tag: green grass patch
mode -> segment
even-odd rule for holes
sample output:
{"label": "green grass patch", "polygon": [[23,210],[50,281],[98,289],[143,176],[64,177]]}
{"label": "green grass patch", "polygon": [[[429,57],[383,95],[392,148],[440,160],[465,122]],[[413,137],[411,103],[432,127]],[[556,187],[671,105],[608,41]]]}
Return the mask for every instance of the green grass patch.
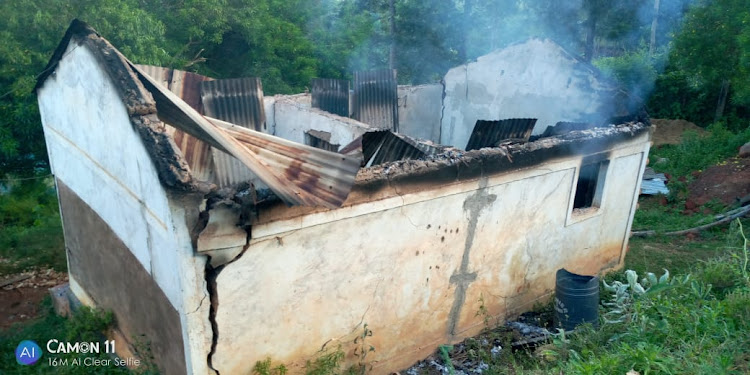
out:
{"label": "green grass patch", "polygon": [[736,155],[739,147],[750,139],[750,127],[738,133],[731,132],[722,124],[715,124],[708,127],[708,133],[699,137],[698,133],[687,131],[682,143],[678,145],[665,145],[652,149],[650,156],[650,165],[655,171],[669,174],[671,178],[667,186],[671,190],[666,199],[658,196],[639,198],[639,208],[634,215],[633,230],[654,230],[658,232],[667,232],[687,229],[710,223],[714,220],[714,215],[729,209],[717,200],[708,203],[699,209],[699,213],[689,215],[683,214],[689,183],[695,179],[693,172],[703,170]]}
{"label": "green grass patch", "polygon": [[[81,361],[87,357],[102,360],[113,359],[104,353],[95,354],[91,353],[85,354],[68,353],[64,354],[49,354],[45,349],[47,341],[54,338],[62,342],[99,342],[103,353],[104,334],[113,322],[113,315],[109,313],[82,307],[72,318],[68,319],[55,315],[52,308],[51,300],[48,296],[42,303],[45,313],[35,321],[22,325],[18,325],[0,333],[0,374],[29,374],[133,374],[126,368],[111,366],[75,366],[69,364],[76,359]],[[30,366],[19,365],[16,361],[15,354],[16,346],[23,340],[33,340],[42,348],[43,354],[39,362]],[[53,367],[49,364],[49,359],[67,360],[69,365]]]}
{"label": "green grass patch", "polygon": [[57,199],[51,180],[40,180],[21,181],[11,185],[11,193],[0,194],[0,276],[20,272],[30,268],[39,268],[50,267],[58,271],[66,271],[67,268],[63,235]]}
{"label": "green grass patch", "polygon": [[737,154],[737,149],[750,139],[750,127],[746,127],[743,131],[735,133],[728,130],[725,125],[718,123],[707,127],[707,134],[700,136],[696,132],[687,131],[681,143],[677,145],[665,145],[652,149],[650,157],[652,162],[651,166],[658,172],[668,173],[675,178],[682,176],[689,178],[693,171],[700,171],[719,162]]}
{"label": "green grass patch", "polygon": [[[642,374],[750,374],[750,286],[750,253],[747,247],[747,230],[750,220],[734,221],[726,233],[716,232],[695,240],[659,237],[635,239],[631,242],[631,250],[626,259],[626,267],[640,269],[637,273],[630,272],[631,280],[624,271],[608,276],[608,283],[617,280],[627,287],[617,292],[602,289],[602,302],[620,301],[600,307],[601,326],[597,331],[590,326],[580,326],[574,334],[557,334],[551,342],[532,351],[514,351],[512,358],[485,356],[490,370],[488,374],[625,374],[632,369]],[[655,277],[649,280],[647,270],[662,276],[664,267],[670,269],[673,275],[662,280]]]}

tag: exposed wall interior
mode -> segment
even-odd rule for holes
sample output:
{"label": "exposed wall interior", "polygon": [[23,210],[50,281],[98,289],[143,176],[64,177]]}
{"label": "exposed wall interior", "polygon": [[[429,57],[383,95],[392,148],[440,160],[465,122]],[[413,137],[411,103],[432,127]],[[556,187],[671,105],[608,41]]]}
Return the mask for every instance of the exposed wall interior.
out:
{"label": "exposed wall interior", "polygon": [[431,141],[435,143],[440,143],[440,126],[442,113],[443,91],[443,84],[428,84],[430,85],[408,86],[399,86],[398,90],[399,132],[415,138],[427,140]]}
{"label": "exposed wall interior", "polygon": [[348,144],[366,132],[373,129],[368,125],[350,118],[338,116],[316,108],[312,108],[310,104],[310,95],[306,94],[291,96],[277,96],[274,101],[273,112],[275,135],[297,143],[306,144],[305,133],[310,130],[330,133],[329,143],[343,146]]}
{"label": "exposed wall interior", "polygon": [[444,108],[441,126],[441,143],[461,148],[465,147],[476,120],[498,120],[510,118],[538,118],[533,134],[540,134],[549,126],[561,121],[584,122],[598,125],[624,110],[622,104],[613,100],[620,95],[620,89],[602,78],[594,67],[579,60],[549,40],[533,39],[527,42],[519,44],[479,57],[477,61],[451,69],[444,78],[445,88]]}
{"label": "exposed wall interior", "polygon": [[[536,135],[560,120],[598,124],[624,111],[617,89],[600,79],[597,73],[549,41],[533,40],[498,51],[450,71],[442,84],[398,88],[398,134],[312,107],[309,94],[262,97],[259,80],[252,86],[258,112],[265,112],[265,127],[254,113],[247,113],[261,133],[202,115],[199,102],[187,103],[195,88],[159,87],[164,79],[151,79],[83,23],[75,21],[36,87],[47,146],[60,197],[72,290],[86,303],[113,310],[124,335],[148,334],[163,373],[250,373],[257,361],[269,358],[303,374],[305,361],[317,358],[323,345],[342,346],[347,364],[357,364],[354,341],[366,324],[373,333],[367,343],[377,349],[367,357],[376,375],[394,372],[433,352],[440,344],[455,343],[483,329],[480,305],[493,317],[504,320],[551,296],[555,271],[560,268],[593,275],[622,265],[649,145],[650,127],[639,122],[564,132],[547,137],[528,137],[534,122],[525,119],[521,140],[464,150],[477,120],[536,118]],[[204,144],[212,157],[197,154],[179,131]],[[195,83],[212,80],[195,74]]]}

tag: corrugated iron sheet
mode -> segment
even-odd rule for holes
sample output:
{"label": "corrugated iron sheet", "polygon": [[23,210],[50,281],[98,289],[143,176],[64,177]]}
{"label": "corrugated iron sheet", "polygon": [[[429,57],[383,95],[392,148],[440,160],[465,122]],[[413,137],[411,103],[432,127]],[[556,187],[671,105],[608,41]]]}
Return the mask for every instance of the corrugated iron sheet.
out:
{"label": "corrugated iron sheet", "polygon": [[[267,131],[263,101],[263,94],[261,80],[256,77],[234,79],[224,79],[201,83],[200,94],[202,99],[205,115],[221,120],[263,132]],[[214,149],[212,153],[215,167],[215,181],[220,187],[224,187],[251,180],[257,180],[256,176],[240,161],[228,154]],[[266,187],[261,185],[255,188]]]}
{"label": "corrugated iron sheet", "polygon": [[[277,137],[254,131],[215,119],[207,119],[238,141],[250,152],[258,156],[262,161],[264,166],[273,171],[282,171],[281,178],[287,185],[282,188],[290,188],[300,202],[295,204],[320,205],[328,207],[339,207],[344,202],[352,187],[361,162],[359,158],[347,156],[300,144]],[[279,196],[278,186],[273,186],[264,180],[275,193]]]}
{"label": "corrugated iron sheet", "polygon": [[153,95],[157,108],[157,114],[161,120],[235,157],[245,165],[281,199],[289,204],[298,205],[323,206],[333,208],[341,206],[350,192],[360,164],[359,159],[298,144],[284,139],[230,124],[219,120],[205,118],[174,94],[163,87],[135,66],[131,64],[146,88]]}
{"label": "corrugated iron sheet", "polygon": [[205,115],[258,131],[266,132],[267,128],[263,102],[263,92],[260,78],[254,77],[224,79],[202,82],[200,90]]}
{"label": "corrugated iron sheet", "polygon": [[[361,140],[361,146],[364,157],[364,162],[366,167],[399,160],[418,159],[441,152],[443,148],[438,147],[421,142],[410,137],[387,130],[368,132],[362,135]],[[357,139],[351,143],[356,143]]]}
{"label": "corrugated iron sheet", "polygon": [[486,147],[497,147],[500,142],[507,140],[522,142],[528,141],[537,119],[508,119],[504,120],[494,121],[478,120],[476,123],[466,147],[466,151],[480,149]]}
{"label": "corrugated iron sheet", "polygon": [[396,70],[390,69],[384,69],[380,70],[354,72],[354,89],[353,112],[352,117],[362,122],[378,128],[389,129],[398,133],[398,105],[397,82],[397,74]]}
{"label": "corrugated iron sheet", "polygon": [[306,144],[316,148],[334,152],[338,152],[340,145],[338,144],[330,144],[331,133],[322,131],[318,131],[312,129],[305,132]]}
{"label": "corrugated iron sheet", "polygon": [[[144,65],[136,65],[145,73],[179,97],[198,112],[203,114],[203,107],[200,94],[200,86],[201,82],[213,80],[212,78],[189,72],[156,66]],[[201,180],[208,181],[212,179],[213,158],[210,146],[178,129],[173,129],[172,136],[178,147],[182,152],[194,176]]]}
{"label": "corrugated iron sheet", "polygon": [[349,104],[350,82],[346,80],[315,78],[311,80],[311,87],[312,107],[321,109],[330,113],[345,117],[349,117]]}

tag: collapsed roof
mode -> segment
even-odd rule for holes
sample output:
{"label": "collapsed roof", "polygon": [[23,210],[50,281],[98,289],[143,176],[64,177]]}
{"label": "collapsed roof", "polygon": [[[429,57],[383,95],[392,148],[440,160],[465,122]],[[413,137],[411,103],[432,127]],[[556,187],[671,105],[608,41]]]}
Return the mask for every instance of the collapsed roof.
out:
{"label": "collapsed roof", "polygon": [[[571,153],[564,145],[627,134],[632,137],[645,127],[637,122],[609,129],[585,130],[591,126],[572,127],[572,132],[563,124],[549,129],[543,136],[558,137],[553,141],[530,137],[537,119],[478,120],[474,127],[465,152],[459,149],[413,138],[397,132],[398,120],[395,71],[385,70],[355,75],[354,96],[373,98],[379,109],[355,104],[353,117],[378,124],[365,125],[369,130],[336,152],[295,142],[270,134],[265,122],[262,87],[259,78],[247,78],[218,81],[193,73],[159,67],[135,65],[83,21],[74,20],[37,83],[36,89],[41,88],[62,58],[70,43],[89,47],[115,83],[130,116],[159,170],[162,183],[175,189],[209,191],[221,186],[233,186],[254,179],[259,188],[267,188],[287,204],[334,208],[343,205],[356,181],[373,181],[372,171],[358,177],[361,167],[371,168],[381,164],[381,171],[394,172],[403,160],[424,160],[424,163],[410,163],[410,173],[419,174],[417,166],[444,165],[448,161],[463,158],[462,164],[469,165],[468,160],[481,159],[481,171],[493,162],[491,169],[519,168],[526,163],[513,161],[516,155],[539,154],[539,150],[556,149],[540,153],[555,156]],[[333,89],[332,100],[317,103],[318,108],[328,108],[340,115],[346,114],[342,101],[348,101],[349,83],[330,80],[312,84],[314,88],[325,86]],[[309,128],[307,134],[328,149],[335,149],[324,132]],[[387,90],[374,84],[382,80]],[[534,164],[542,160],[538,157],[531,157]]]}

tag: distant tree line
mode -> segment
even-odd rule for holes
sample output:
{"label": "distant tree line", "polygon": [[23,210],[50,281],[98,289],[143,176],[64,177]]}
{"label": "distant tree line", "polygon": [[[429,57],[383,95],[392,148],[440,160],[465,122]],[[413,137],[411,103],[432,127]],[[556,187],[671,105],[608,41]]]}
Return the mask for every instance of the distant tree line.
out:
{"label": "distant tree line", "polygon": [[721,120],[746,128],[750,101],[750,13],[744,0],[448,0],[17,0],[0,2],[0,139],[0,174],[29,175],[48,169],[36,98],[31,89],[71,20],[76,17],[90,24],[134,62],[178,68],[220,78],[247,76],[261,76],[266,94],[302,92],[314,77],[349,78],[354,70],[391,67],[398,69],[400,84],[414,84],[438,81],[450,68],[507,45],[533,37],[550,38],[586,61],[590,61],[640,96],[651,98],[647,105],[652,115],[693,120],[702,125]]}

